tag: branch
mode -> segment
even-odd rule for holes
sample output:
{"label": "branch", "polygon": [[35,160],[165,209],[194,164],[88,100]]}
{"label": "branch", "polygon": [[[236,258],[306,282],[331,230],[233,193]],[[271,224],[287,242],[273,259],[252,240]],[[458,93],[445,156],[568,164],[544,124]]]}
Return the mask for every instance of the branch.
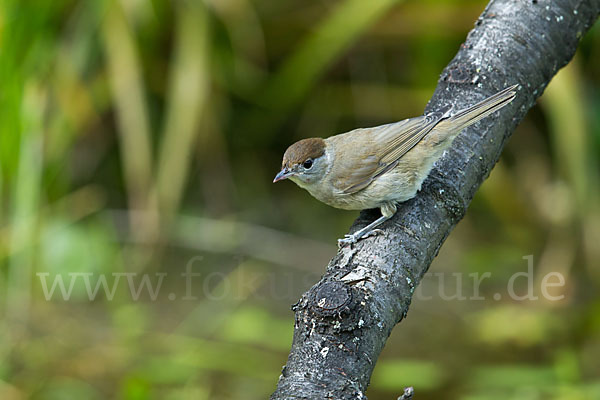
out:
{"label": "branch", "polygon": [[[426,109],[426,113],[454,103],[456,110],[471,105],[511,84],[519,83],[521,87],[514,102],[460,134],[426,180],[421,191],[415,198],[401,205],[395,217],[383,226],[385,234],[361,240],[353,248],[345,247],[331,260],[322,279],[306,292],[293,308],[295,312],[295,330],[290,354],[271,399],[366,399],[364,394],[377,359],[393,327],[406,316],[413,293],[448,234],[463,216],[476,191],[497,161],[505,142],[558,70],[571,59],[583,34],[590,28],[600,13],[600,0],[492,0],[477,21],[458,53],[442,73],[436,90]],[[356,231],[376,217],[372,211],[363,211],[350,230]]]}

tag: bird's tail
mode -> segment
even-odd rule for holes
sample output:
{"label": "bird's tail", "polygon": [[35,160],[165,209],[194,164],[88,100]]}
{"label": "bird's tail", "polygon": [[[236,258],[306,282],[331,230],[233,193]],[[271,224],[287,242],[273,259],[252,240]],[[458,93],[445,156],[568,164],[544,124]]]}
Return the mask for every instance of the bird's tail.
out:
{"label": "bird's tail", "polygon": [[463,129],[477,122],[508,104],[515,98],[518,85],[518,83],[507,88],[468,108],[459,111],[455,114],[441,121],[439,125],[446,125],[454,132],[458,133]]}

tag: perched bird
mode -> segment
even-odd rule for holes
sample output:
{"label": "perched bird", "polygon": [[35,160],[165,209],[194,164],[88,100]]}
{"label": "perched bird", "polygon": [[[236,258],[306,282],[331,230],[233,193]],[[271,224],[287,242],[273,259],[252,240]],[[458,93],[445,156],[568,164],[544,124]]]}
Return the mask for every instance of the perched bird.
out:
{"label": "perched bird", "polygon": [[272,182],[290,179],[317,199],[335,208],[354,210],[380,208],[382,216],[364,228],[337,241],[339,245],[350,244],[374,232],[375,228],[395,214],[398,204],[414,197],[435,163],[462,130],[510,103],[515,98],[518,85],[512,85],[477,104],[454,113],[451,106],[422,116],[372,128],[357,129],[323,139],[319,138],[303,139],[291,145],[284,154],[281,170]]}

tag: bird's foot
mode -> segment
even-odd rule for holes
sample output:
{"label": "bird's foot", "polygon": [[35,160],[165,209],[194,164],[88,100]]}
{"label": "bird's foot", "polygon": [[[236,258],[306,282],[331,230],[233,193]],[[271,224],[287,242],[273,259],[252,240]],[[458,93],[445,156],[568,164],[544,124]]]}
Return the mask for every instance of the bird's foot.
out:
{"label": "bird's foot", "polygon": [[355,235],[346,234],[345,237],[337,240],[338,246],[339,250],[340,249],[347,245],[351,245],[357,242],[359,238],[355,237]]}
{"label": "bird's foot", "polygon": [[365,233],[361,238],[364,238],[362,239],[372,236],[376,236],[384,233],[385,232],[381,229],[376,229],[373,229]]}
{"label": "bird's foot", "polygon": [[347,245],[355,244],[358,240],[366,238],[371,236],[375,236],[379,234],[383,234],[383,231],[380,229],[373,229],[367,232],[359,231],[353,234],[346,234],[344,238],[338,240],[338,248],[341,248]]}

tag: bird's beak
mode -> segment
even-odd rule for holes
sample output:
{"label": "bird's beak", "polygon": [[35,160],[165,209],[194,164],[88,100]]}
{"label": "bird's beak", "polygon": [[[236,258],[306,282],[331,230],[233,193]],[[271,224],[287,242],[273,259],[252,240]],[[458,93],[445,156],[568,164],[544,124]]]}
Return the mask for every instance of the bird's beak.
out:
{"label": "bird's beak", "polygon": [[273,183],[289,178],[293,173],[289,168],[285,167],[276,175],[276,176],[273,181]]}

